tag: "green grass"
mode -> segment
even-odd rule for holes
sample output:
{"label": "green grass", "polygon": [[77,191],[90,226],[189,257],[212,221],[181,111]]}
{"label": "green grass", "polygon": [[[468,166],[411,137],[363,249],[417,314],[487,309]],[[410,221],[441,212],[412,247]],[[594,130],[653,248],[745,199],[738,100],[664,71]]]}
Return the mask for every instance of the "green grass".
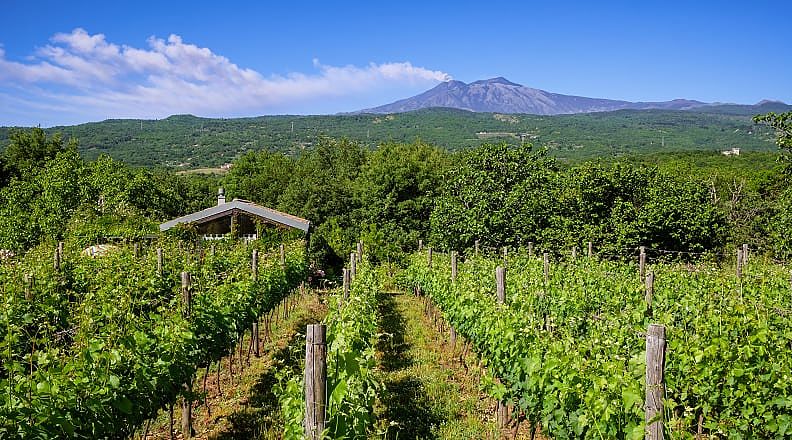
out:
{"label": "green grass", "polygon": [[423,304],[419,298],[403,293],[381,293],[380,298],[381,330],[383,334],[378,347],[385,391],[381,396],[375,409],[378,422],[373,438],[384,439],[473,439],[498,438],[498,431],[494,422],[494,402],[478,389],[478,370],[472,357],[467,358],[469,368],[455,360],[446,336],[435,331],[430,320],[423,313]]}

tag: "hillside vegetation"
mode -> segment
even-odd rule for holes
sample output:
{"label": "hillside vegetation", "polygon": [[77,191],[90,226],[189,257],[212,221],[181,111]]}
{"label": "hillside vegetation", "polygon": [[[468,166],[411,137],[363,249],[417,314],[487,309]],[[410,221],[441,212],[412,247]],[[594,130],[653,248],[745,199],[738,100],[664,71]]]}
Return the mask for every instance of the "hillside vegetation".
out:
{"label": "hillside vegetation", "polygon": [[[748,115],[729,111],[729,107],[714,107],[707,112],[691,111],[635,110],[558,116],[506,115],[446,109],[430,109],[398,114],[382,115],[365,114],[312,116],[270,116],[230,119],[211,119],[185,115],[172,116],[161,120],[115,120],[46,129],[47,134],[62,133],[65,139],[78,138],[80,155],[93,160],[103,153],[135,166],[164,166],[182,169],[217,166],[230,162],[249,151],[265,150],[295,156],[305,149],[311,149],[321,137],[346,138],[359,142],[369,149],[388,142],[406,143],[421,140],[453,151],[494,142],[517,144],[524,141],[549,147],[550,154],[564,161],[577,161],[599,157],[620,157],[628,154],[679,151],[718,151],[736,147],[746,151],[774,151],[772,130],[755,125]],[[0,149],[9,144],[9,128],[0,128]]]}

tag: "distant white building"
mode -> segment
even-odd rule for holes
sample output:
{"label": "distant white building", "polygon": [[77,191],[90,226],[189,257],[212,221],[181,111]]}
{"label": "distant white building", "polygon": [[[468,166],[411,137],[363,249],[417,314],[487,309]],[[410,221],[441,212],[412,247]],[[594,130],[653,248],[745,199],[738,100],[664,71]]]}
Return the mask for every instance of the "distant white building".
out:
{"label": "distant white building", "polygon": [[731,148],[731,149],[723,151],[722,152],[723,155],[727,156],[736,155],[734,156],[739,156],[740,154],[740,148]]}

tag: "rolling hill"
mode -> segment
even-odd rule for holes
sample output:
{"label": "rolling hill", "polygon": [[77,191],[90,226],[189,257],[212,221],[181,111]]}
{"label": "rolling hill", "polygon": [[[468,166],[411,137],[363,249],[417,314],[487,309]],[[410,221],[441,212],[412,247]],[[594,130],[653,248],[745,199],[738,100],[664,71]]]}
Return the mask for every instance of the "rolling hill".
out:
{"label": "rolling hill", "polygon": [[[213,119],[184,115],[173,116],[160,120],[113,120],[69,126],[46,128],[49,133],[59,132],[79,140],[81,154],[89,159],[105,154],[138,166],[162,166],[184,169],[216,166],[230,162],[247,151],[265,149],[295,156],[322,136],[351,138],[373,148],[384,142],[411,142],[417,139],[453,150],[457,150],[490,142],[518,143],[522,141],[549,147],[552,154],[564,160],[573,161],[591,158],[620,156],[625,154],[673,151],[713,151],[736,147],[749,151],[775,151],[772,131],[752,123],[750,115],[778,109],[779,103],[766,103],[748,112],[743,106],[708,106],[706,110],[632,110],[553,116],[474,112],[443,108],[426,109],[398,114],[364,114],[301,116],[286,115],[228,119]],[[10,127],[0,128],[0,149],[7,145]]]}

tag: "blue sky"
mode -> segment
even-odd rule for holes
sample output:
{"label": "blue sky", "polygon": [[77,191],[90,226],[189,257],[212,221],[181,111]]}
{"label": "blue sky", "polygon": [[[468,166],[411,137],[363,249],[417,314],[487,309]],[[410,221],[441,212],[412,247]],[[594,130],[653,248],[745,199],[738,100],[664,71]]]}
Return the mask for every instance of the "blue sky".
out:
{"label": "blue sky", "polygon": [[118,117],[160,118],[175,113],[227,117],[290,113],[313,114],[352,111],[411,96],[450,78],[467,82],[501,75],[515,82],[553,92],[603,98],[650,101],[683,98],[712,102],[754,103],[764,98],[792,102],[792,48],[788,36],[792,2],[652,2],[408,2],[201,2],[49,2],[4,0],[0,22],[0,125],[68,124]]}

